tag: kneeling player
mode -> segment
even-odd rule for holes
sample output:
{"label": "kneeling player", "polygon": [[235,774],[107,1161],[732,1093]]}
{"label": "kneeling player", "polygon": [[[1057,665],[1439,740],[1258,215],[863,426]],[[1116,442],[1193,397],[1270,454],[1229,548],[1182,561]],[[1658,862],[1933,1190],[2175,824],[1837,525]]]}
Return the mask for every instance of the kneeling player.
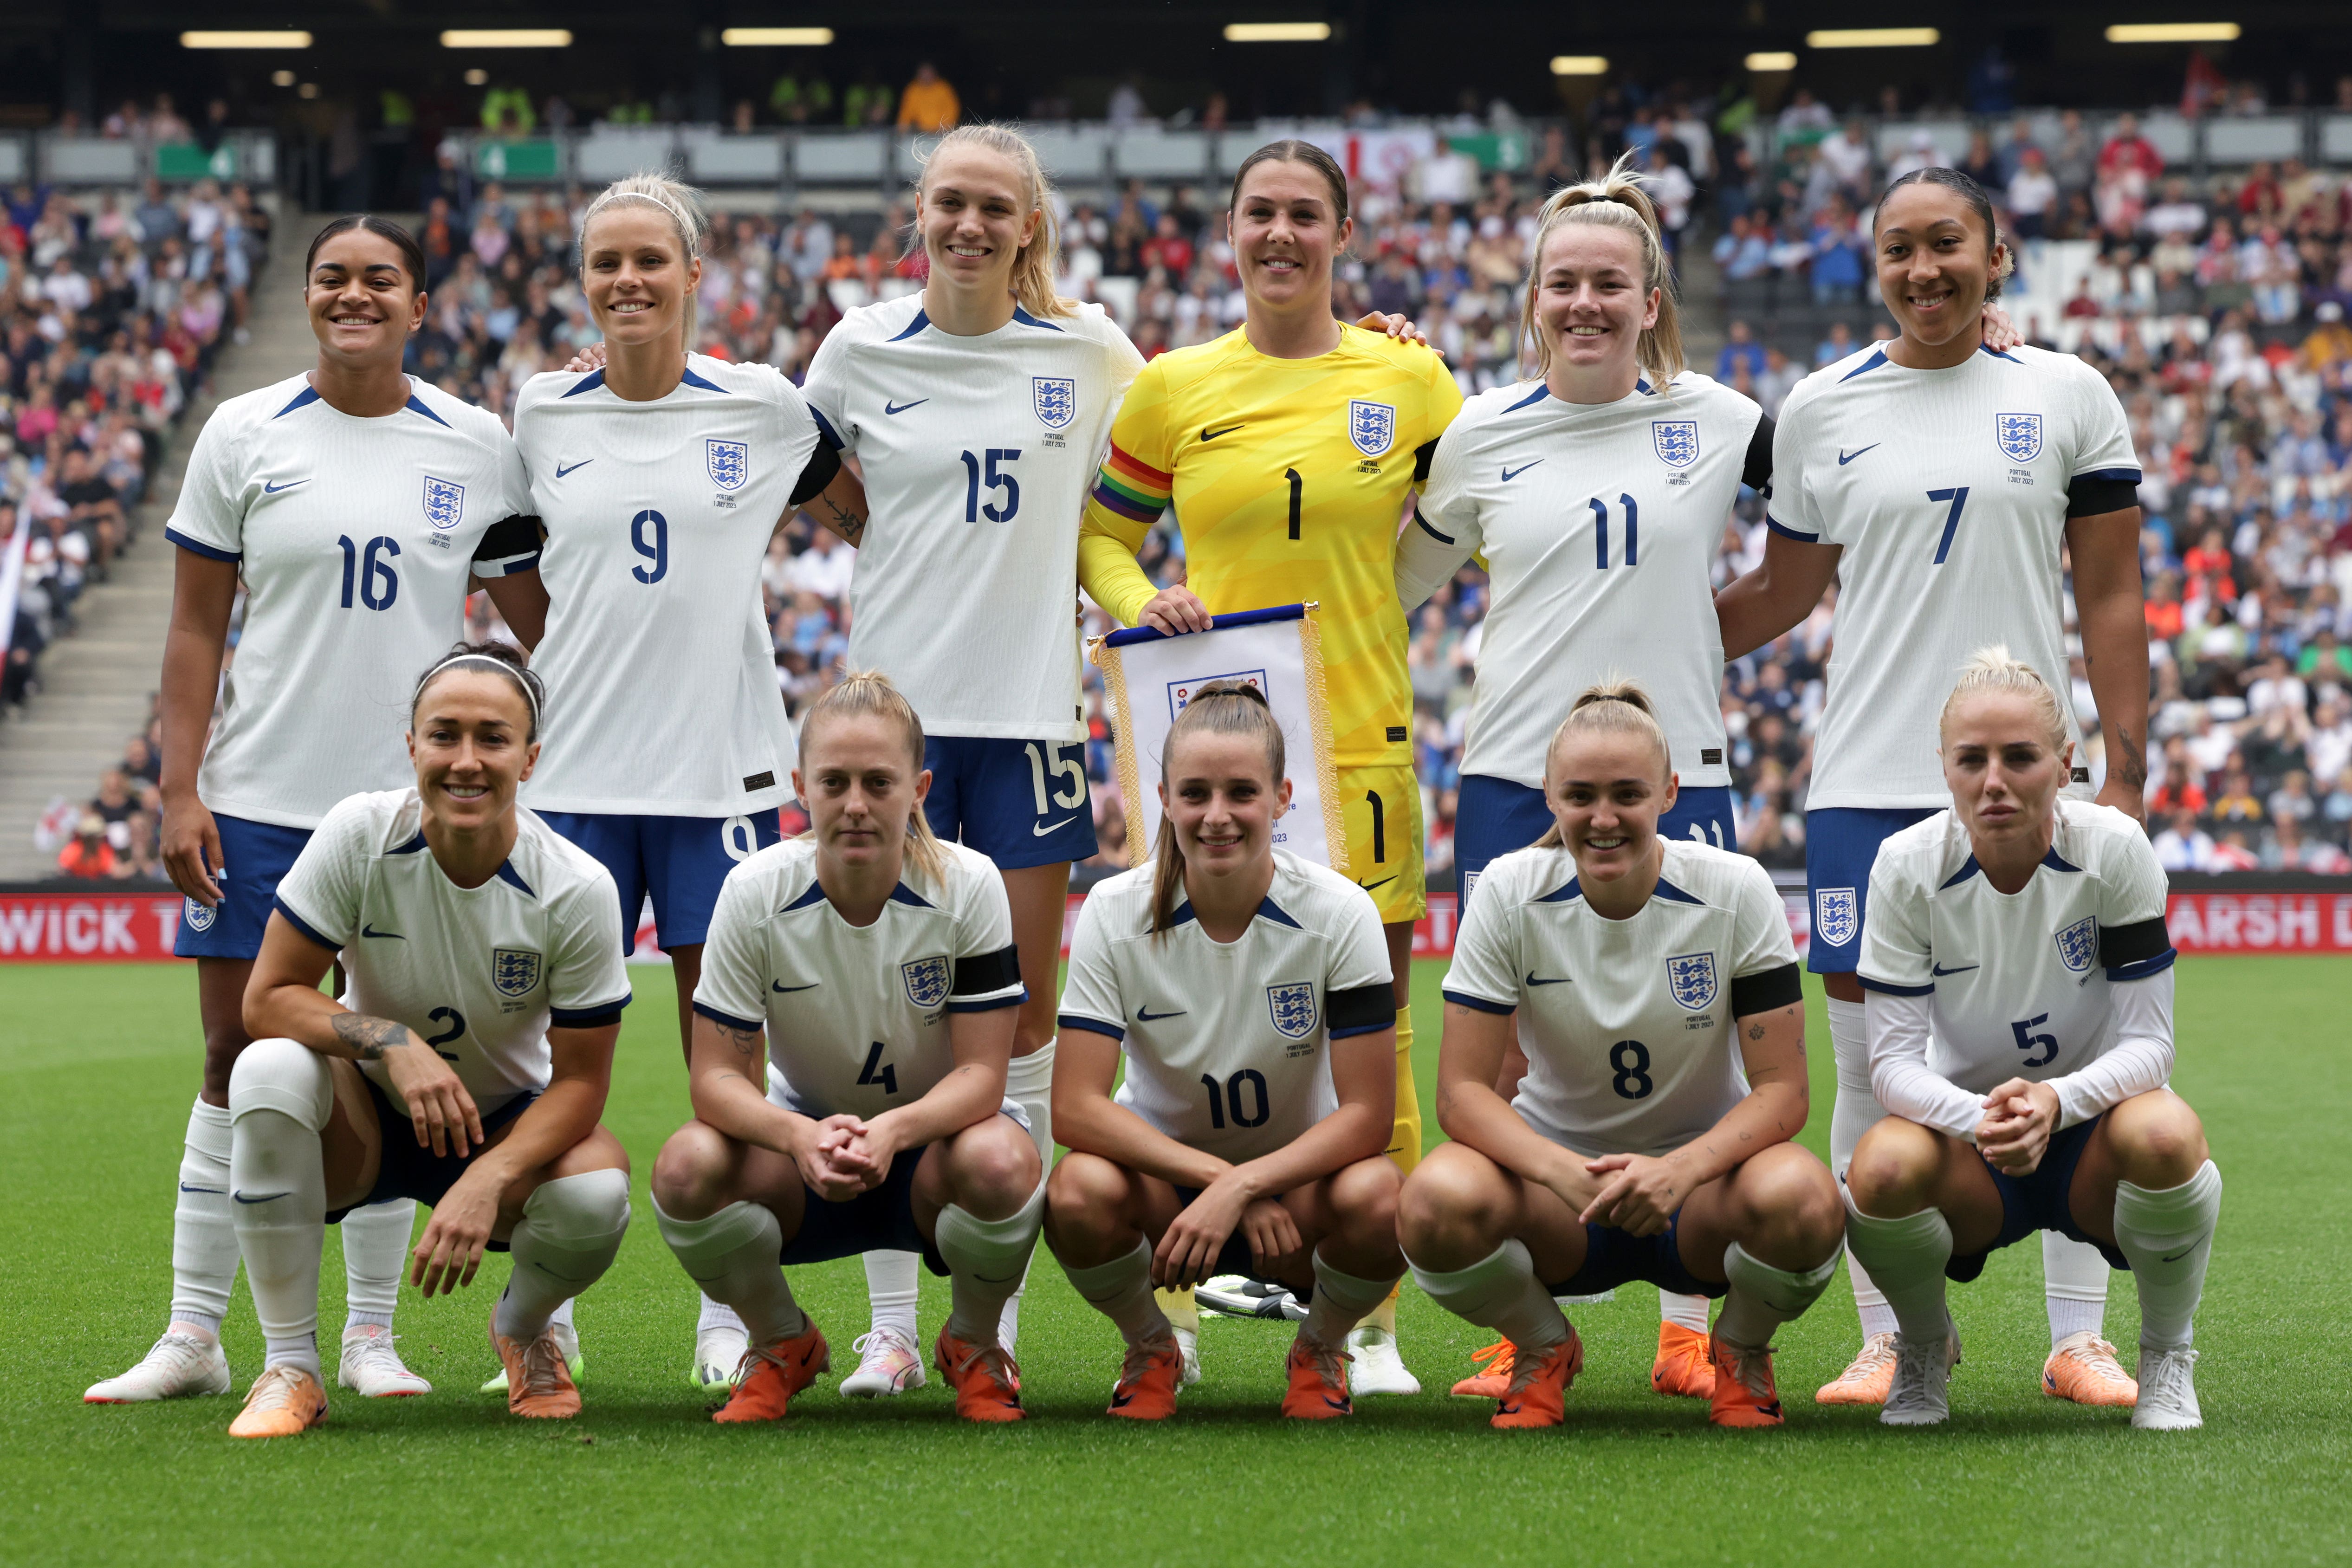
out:
{"label": "kneeling player", "polygon": [[[781,1268],[889,1248],[920,1252],[953,1282],[952,1310],[933,1352],[963,1418],[993,1423],[1023,1419],[1017,1369],[997,1338],[1001,1311],[1023,1281],[1043,1214],[1042,1159],[1004,1086],[1014,1021],[1024,996],[1003,882],[985,856],[934,838],[920,806],[930,781],[920,720],[884,676],[853,673],[813,705],[801,729],[793,784],[814,824],[808,835],[757,852],[729,874],[715,908],[696,995],[691,1091],[696,1118],[670,1138],[656,1163],[652,1192],[664,1238],[707,1295],[741,1315],[751,1341],[720,1423],[773,1420],[830,1363],[826,1340],[796,1304]],[[761,1074],[763,1032],[773,1059]]]}
{"label": "kneeling player", "polygon": [[[1073,939],[1054,1086],[1055,1128],[1069,1150],[1048,1181],[1048,1241],[1080,1294],[1113,1319],[1129,1344],[1109,1414],[1145,1420],[1172,1415],[1183,1366],[1153,1285],[1181,1289],[1223,1271],[1278,1279],[1312,1302],[1288,1356],[1285,1415],[1319,1420],[1350,1414],[1346,1336],[1388,1296],[1405,1270],[1393,1229],[1399,1175],[1383,1153],[1394,1116],[1394,1005],[1379,910],[1349,879],[1273,848],[1274,824],[1290,805],[1282,734],[1261,694],[1239,682],[1210,682],[1194,694],[1169,731],[1163,751],[1163,822],[1153,863],[1110,879],[1090,893]],[[1123,1054],[1126,1081],[1111,1093]]]}
{"label": "kneeling player", "polygon": [[[1639,686],[1625,682],[1586,689],[1549,745],[1544,788],[1555,825],[1535,846],[1492,860],[1459,930],[1448,982],[1437,1109],[1449,1137],[1404,1185],[1399,1230],[1418,1282],[1439,1305],[1502,1333],[1513,1348],[1512,1377],[1492,1424],[1501,1428],[1557,1426],[1583,1352],[1553,1297],[1594,1295],[1633,1279],[1727,1300],[1710,1338],[1711,1422],[1730,1427],[1780,1425],[1769,1340],[1819,1296],[1833,1273],[1843,1227],[1834,1181],[1818,1160],[1790,1142],[1808,1112],[1801,984],[1780,898],[1754,860],[1655,831],[1677,795],[1664,738]],[[1515,1034],[1529,1061],[1516,1099],[1507,1104],[1493,1087]]]}
{"label": "kneeling player", "polygon": [[[548,1324],[557,1307],[604,1275],[629,1223],[627,1156],[600,1122],[628,983],[618,942],[618,900],[608,872],[515,803],[538,753],[539,685],[510,649],[487,644],[463,647],[428,670],[415,691],[409,743],[417,775],[413,789],[352,795],[331,811],[281,882],[243,1005],[253,1044],[238,1058],[229,1082],[235,1226],[267,1343],[267,1365],[229,1433],[243,1437],[293,1436],[327,1418],[315,1331],[323,1226],[357,1207],[408,1197],[433,1206],[410,1275],[428,1296],[470,1283],[486,1249],[511,1248],[516,1267],[491,1315],[490,1340],[508,1373],[509,1408],[520,1416],[571,1417],[582,1403]],[[341,1003],[320,993],[318,983],[340,954],[349,984]]]}
{"label": "kneeling player", "polygon": [[2141,827],[2118,810],[2061,797],[2073,756],[2059,700],[2037,672],[1995,645],[1971,658],[1941,715],[1942,762],[1954,805],[1887,838],[1871,872],[1871,917],[1861,956],[1874,1092],[1890,1114],[1862,1138],[1847,1174],[1850,1242],[1898,1314],[1895,1375],[1882,1421],[1930,1426],[1947,1418],[1949,1362],[1946,1279],[1975,1279],[1991,1251],[2047,1229],[2090,1243],[2136,1276],[2142,1314],[2135,1426],[2176,1430],[2202,1425],[2193,1383],[2192,1320],[2206,1272],[2222,1187],[2197,1115],[2166,1087],[2174,1062],[2172,951],[2164,923],[2168,881]]}

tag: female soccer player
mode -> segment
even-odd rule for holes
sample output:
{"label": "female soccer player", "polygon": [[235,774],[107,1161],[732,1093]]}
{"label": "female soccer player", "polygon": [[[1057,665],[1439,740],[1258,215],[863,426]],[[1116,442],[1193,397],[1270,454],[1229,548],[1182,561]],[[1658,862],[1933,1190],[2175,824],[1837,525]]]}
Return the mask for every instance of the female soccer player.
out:
{"label": "female soccer player", "polygon": [[[328,815],[281,882],[244,1005],[254,1043],[237,1058],[230,1081],[236,1228],[267,1344],[267,1366],[229,1432],[239,1438],[296,1436],[328,1417],[314,1331],[324,1226],[361,1205],[401,1198],[433,1205],[411,1277],[428,1297],[471,1282],[486,1248],[511,1247],[516,1266],[490,1316],[490,1343],[507,1369],[509,1409],[525,1417],[569,1418],[582,1404],[550,1324],[554,1311],[610,1268],[629,1223],[627,1156],[600,1123],[628,983],[617,938],[619,908],[609,873],[515,803],[538,755],[542,694],[519,655],[499,644],[461,644],[416,682],[410,722],[411,788],[352,795]],[[318,983],[339,956],[348,981],[342,1002],[320,993]]]}
{"label": "female soccer player", "polygon": [[[1673,753],[1683,760],[1674,809],[1658,822],[1661,835],[1737,848],[1719,699],[1723,668],[1709,568],[1739,486],[1769,486],[1772,425],[1754,402],[1684,366],[1669,259],[1654,207],[1623,160],[1605,178],[1563,188],[1541,210],[1521,332],[1534,343],[1538,379],[1477,395],[1440,440],[1420,505],[1397,550],[1397,595],[1410,611],[1475,555],[1484,555],[1491,584],[1456,818],[1455,862],[1465,899],[1494,858],[1533,843],[1553,822],[1543,787],[1547,746],[1577,695],[1616,668],[1634,671],[1654,697]],[[1706,1298],[1665,1293],[1652,1384],[1660,1394],[1709,1396]],[[1511,1374],[1507,1343],[1480,1353],[1487,1367],[1454,1392],[1500,1398]]]}
{"label": "female soccer player", "polygon": [[[1982,305],[2011,266],[1987,197],[1964,174],[1929,167],[1891,184],[1874,216],[1879,289],[1902,334],[1815,373],[1790,393],[1775,434],[1774,489],[1765,561],[1717,599],[1725,655],[1738,658],[1807,616],[1834,574],[1840,582],[1827,700],[1815,743],[1805,843],[1812,915],[1809,967],[1824,975],[1840,1084],[1832,1123],[1832,1165],[1842,1171],[1862,1132],[1884,1111],[1871,1098],[1861,987],[1853,973],[1866,925],[1869,868],[1882,840],[1945,805],[1931,723],[1952,670],[1976,647],[2003,641],[2058,689],[2068,668],[2061,611],[2064,553],[2108,762],[2099,799],[2137,817],[2142,811],[2148,689],[2135,495],[2140,474],[2122,405],[2098,373],[2076,358],[2022,346],[1997,353],[1983,343]],[[2131,1382],[2099,1347],[2107,1269],[2090,1251],[2053,1237],[2044,1258],[2053,1350],[2043,1374],[2047,1391],[2087,1403],[2129,1403]],[[1893,1374],[1895,1316],[1860,1268],[1854,1271],[1865,1343],[1852,1366],[1817,1396],[1828,1403],[1880,1403]],[[2089,768],[2076,764],[2070,783],[2088,794]]]}
{"label": "female soccer player", "polygon": [[1211,681],[1194,693],[1168,731],[1162,755],[1164,823],[1153,860],[1097,886],[1079,916],[1060,1014],[1066,1041],[1056,1075],[1057,1128],[1069,1151],[1048,1182],[1049,1242],[1079,1293],[1114,1321],[1128,1346],[1108,1413],[1139,1420],[1171,1416],[1182,1372],[1181,1353],[1151,1287],[1181,1288],[1223,1271],[1278,1279],[1311,1304],[1288,1355],[1285,1416],[1323,1420],[1351,1414],[1345,1342],[1354,1325],[1388,1298],[1405,1268],[1394,1234],[1399,1174],[1381,1149],[1394,1121],[1394,1012],[1388,958],[1374,901],[1342,875],[1273,849],[1272,825],[1290,805],[1283,736],[1261,693],[1239,681]]}
{"label": "female soccer player", "polygon": [[[229,1189],[231,1068],[248,1042],[241,1005],[278,883],[331,808],[357,791],[395,787],[411,774],[388,719],[407,699],[406,678],[462,634],[467,595],[483,584],[518,634],[537,637],[539,537],[519,458],[498,418],[402,374],[404,346],[425,316],[425,260],[414,237],[388,219],[353,214],[329,222],[310,242],[302,289],[320,357],[309,373],[226,401],[202,427],[166,537],[178,546],[173,613],[161,679],[164,864],[186,900],[174,952],[195,959],[205,1068],[180,1163],[170,1326],[144,1360],[84,1394],[93,1404],[227,1393],[231,1376],[217,1337],[238,1264]],[[401,1364],[390,1333],[394,1297],[415,1211],[401,1198],[355,1214],[343,1231],[350,1306],[337,1382],[367,1396],[424,1394],[430,1385]],[[248,595],[235,664],[223,682],[224,650],[241,578]]]}
{"label": "female soccer player", "polygon": [[[1096,854],[1084,757],[1076,576],[1079,516],[1114,412],[1143,360],[1099,306],[1057,298],[1055,197],[1030,143],[1008,128],[976,124],[948,132],[927,161],[916,194],[916,230],[929,266],[922,292],[853,310],[825,337],[803,390],[830,445],[856,456],[871,511],[864,529],[845,534],[857,549],[848,663],[885,672],[926,721],[927,816],[936,836],[983,853],[1003,875],[1025,974],[1053,975],[1058,961],[1071,862]],[[916,1333],[916,1256],[889,1251],[866,1260],[874,1318],[844,1394],[891,1395],[924,1379]],[[1050,1162],[1055,987],[1038,984],[1018,1015],[1006,1092],[1024,1108],[1042,1158]],[[1014,1350],[1018,1293],[1001,1329],[1006,1351]]]}
{"label": "female soccer player", "polygon": [[[1418,1283],[1438,1304],[1499,1332],[1513,1345],[1513,1373],[1491,1425],[1500,1428],[1558,1426],[1583,1351],[1552,1298],[1597,1293],[1637,1278],[1681,1293],[1727,1297],[1710,1340],[1712,1423],[1733,1427],[1781,1425],[1769,1338],[1818,1298],[1834,1271],[1843,1223],[1834,1183],[1820,1162],[1791,1141],[1808,1113],[1801,982],[1779,893],[1753,859],[1656,832],[1678,793],[1666,736],[1637,683],[1587,688],[1550,742],[1544,785],[1554,825],[1533,847],[1497,858],[1465,910],[1448,981],[1437,1108],[1449,1137],[1405,1184],[1398,1231]],[[1515,1100],[1506,1102],[1493,1087],[1515,1033],[1530,1061]]]}
{"label": "female soccer player", "polygon": [[[1160,355],[1138,375],[1112,427],[1111,448],[1087,507],[1078,551],[1082,585],[1118,620],[1173,633],[1208,629],[1213,615],[1318,600],[1348,849],[1347,875],[1372,895],[1385,926],[1395,998],[1397,1115],[1387,1154],[1408,1173],[1421,1155],[1420,1102],[1412,1070],[1409,963],[1412,924],[1425,910],[1419,785],[1412,765],[1406,628],[1392,579],[1397,528],[1406,500],[1425,477],[1435,441],[1463,404],[1458,386],[1434,353],[1334,319],[1331,267],[1352,236],[1346,176],[1327,152],[1302,141],[1278,141],[1244,158],[1233,189],[1227,226],[1247,305],[1244,326],[1213,342]],[[1392,1303],[1384,1303],[1351,1340],[1356,1393],[1418,1393],[1396,1350]],[[1172,501],[1184,539],[1188,583],[1156,589],[1133,558],[1150,527]]]}
{"label": "female soccer player", "polygon": [[693,1119],[664,1145],[654,1173],[654,1201],[665,1240],[706,1293],[739,1312],[751,1334],[733,1394],[716,1421],[773,1421],[830,1361],[825,1338],[796,1304],[781,1268],[882,1249],[920,1251],[952,1279],[953,1309],[934,1346],[935,1364],[955,1391],[957,1415],[981,1423],[1021,1420],[1018,1369],[997,1338],[1003,1305],[1024,1279],[1044,1212],[1043,1161],[1004,1085],[1015,1014],[1025,997],[1003,880],[983,855],[937,840],[920,809],[929,784],[921,721],[885,676],[852,673],[804,715],[793,786],[813,819],[809,834],[757,853],[728,876],[711,921],[709,956],[694,995]]}
{"label": "female soccer player", "polygon": [[[682,1040],[691,1041],[690,1003],[712,908],[728,870],[777,837],[793,742],[761,606],[759,574],[769,539],[789,510],[819,497],[841,517],[863,519],[863,496],[825,444],[798,392],[770,365],[727,363],[688,353],[704,224],[691,191],[664,177],[640,174],[610,186],[587,206],[581,236],[583,287],[610,358],[593,374],[546,373],[528,381],[518,396],[514,437],[531,474],[532,510],[545,521],[544,581],[552,602],[535,658],[557,721],[528,799],[554,829],[597,858],[614,876],[630,949],[637,913],[650,896],[659,939],[676,971]],[[742,1328],[706,1302],[692,1376],[706,1387],[719,1386],[741,1357]]]}
{"label": "female soccer player", "polygon": [[2140,824],[2122,812],[2061,795],[2072,772],[2074,738],[2058,696],[2039,672],[1996,644],[1970,656],[1940,714],[1941,761],[1952,805],[1885,840],[1870,876],[1872,918],[1857,969],[1865,988],[1874,1092],[1889,1113],[1861,1138],[1847,1174],[1850,1240],[1900,1321],[1895,1380],[1881,1419],[1892,1426],[1931,1426],[1947,1419],[1950,1332],[1945,1280],[1977,1279],[1990,1253],[2039,1229],[2061,1231],[2134,1272],[2142,1310],[2134,1426],[2168,1430],[2200,1426],[2192,1334],[2222,1190],[2198,1116],[2167,1087],[2174,1061],[2172,948],[2164,924],[2168,881]]}

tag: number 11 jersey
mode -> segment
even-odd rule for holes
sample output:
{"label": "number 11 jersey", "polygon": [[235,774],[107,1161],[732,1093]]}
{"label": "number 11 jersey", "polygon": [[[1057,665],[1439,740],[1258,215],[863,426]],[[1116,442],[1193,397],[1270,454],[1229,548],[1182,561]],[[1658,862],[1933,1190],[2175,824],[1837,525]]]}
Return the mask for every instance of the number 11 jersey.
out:
{"label": "number 11 jersey", "polygon": [[2062,598],[2061,554],[2068,516],[2126,507],[2141,476],[2122,405],[2099,373],[2075,357],[2022,346],[2000,354],[1981,350],[1956,367],[1921,371],[1895,364],[1878,345],[1813,373],[1790,392],[1776,429],[1769,527],[1796,540],[1843,546],[1826,704],[1818,733],[1809,808],[1935,808],[1949,804],[1937,755],[1937,720],[1965,658],[1986,644],[2003,643],[2060,693],[2074,739]]}

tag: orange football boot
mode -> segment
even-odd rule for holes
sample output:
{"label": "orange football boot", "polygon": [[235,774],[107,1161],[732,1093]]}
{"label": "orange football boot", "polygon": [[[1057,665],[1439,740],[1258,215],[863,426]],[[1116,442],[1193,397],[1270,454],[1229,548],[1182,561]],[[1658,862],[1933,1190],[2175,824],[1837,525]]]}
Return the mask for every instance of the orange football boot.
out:
{"label": "orange football boot", "polygon": [[1312,1339],[1302,1331],[1296,1338],[1285,1363],[1289,1384],[1280,1408],[1285,1417],[1310,1420],[1334,1419],[1352,1414],[1352,1402],[1348,1389],[1345,1364],[1353,1359],[1344,1351]]}
{"label": "orange football boot", "polygon": [[1107,1414],[1133,1420],[1162,1420],[1176,1413],[1178,1393],[1182,1374],[1181,1352],[1171,1334],[1163,1334],[1129,1345]]}
{"label": "orange football boot", "polygon": [[1020,1400],[1018,1370],[1011,1357],[994,1342],[977,1347],[958,1339],[943,1326],[934,1346],[934,1364],[955,1392],[955,1413],[964,1419],[985,1423],[1010,1423],[1025,1418]]}
{"label": "orange football boot", "polygon": [[1745,1347],[1712,1335],[1708,1342],[1711,1381],[1709,1422],[1715,1426],[1731,1427],[1761,1427],[1783,1426],[1784,1416],[1773,1375],[1770,1347]]}
{"label": "orange football boot", "polygon": [[2132,1407],[2137,1404],[2138,1384],[2120,1367],[2116,1347],[2087,1330],[2065,1337],[2046,1361],[2042,1380],[2044,1394],[2086,1405]]}
{"label": "orange football boot", "polygon": [[1514,1363],[1514,1348],[1507,1339],[1473,1352],[1474,1363],[1481,1363],[1479,1371],[1455,1383],[1450,1392],[1454,1397],[1501,1399],[1507,1393]]}
{"label": "orange football boot", "polygon": [[287,1365],[269,1366],[251,1386],[245,1405],[227,1431],[229,1436],[239,1438],[266,1438],[295,1436],[327,1421],[328,1401],[320,1380],[305,1369]]}
{"label": "orange football boot", "polygon": [[1658,1347],[1650,1379],[1654,1391],[1662,1395],[1711,1398],[1715,1389],[1715,1366],[1710,1358],[1709,1335],[1670,1321],[1661,1321]]}
{"label": "orange football boot", "polygon": [[804,1331],[798,1336],[747,1349],[738,1368],[734,1390],[724,1406],[711,1415],[714,1422],[730,1424],[772,1421],[783,1417],[793,1396],[810,1384],[819,1373],[829,1370],[829,1346],[814,1321],[804,1318]]}
{"label": "orange football boot", "polygon": [[534,1341],[524,1342],[497,1333],[494,1310],[489,1333],[491,1344],[506,1373],[508,1404],[511,1414],[527,1418],[570,1418],[580,1414],[582,1400],[564,1357],[554,1338],[551,1326],[543,1330]]}
{"label": "orange football boot", "polygon": [[1497,1429],[1539,1428],[1559,1425],[1565,1420],[1564,1394],[1581,1369],[1583,1357],[1580,1336],[1571,1323],[1566,1339],[1538,1358],[1529,1359],[1525,1353],[1517,1353],[1511,1381],[1489,1425]]}

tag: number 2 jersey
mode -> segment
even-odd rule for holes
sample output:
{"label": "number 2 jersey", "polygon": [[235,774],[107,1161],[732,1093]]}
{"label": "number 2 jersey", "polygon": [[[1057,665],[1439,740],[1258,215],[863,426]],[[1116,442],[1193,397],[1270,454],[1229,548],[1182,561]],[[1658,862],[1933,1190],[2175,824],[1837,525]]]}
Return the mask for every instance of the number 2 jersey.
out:
{"label": "number 2 jersey", "polygon": [[200,430],[165,537],[180,548],[215,561],[236,561],[247,595],[240,636],[223,674],[220,716],[200,768],[199,795],[213,812],[282,826],[312,828],[344,797],[413,778],[404,742],[413,682],[462,636],[469,579],[531,570],[540,561],[539,535],[518,449],[495,416],[415,380],[404,408],[379,418],[339,412],[299,375],[224,401]]}
{"label": "number 2 jersey", "polygon": [[514,429],[548,538],[541,567],[551,603],[534,663],[549,691],[543,751],[523,798],[541,810],[717,818],[779,805],[787,800],[794,749],[762,608],[760,566],[820,437],[800,394],[774,368],[689,355],[681,384],[658,401],[628,403],[605,386],[604,374],[546,373],[530,379],[518,395]]}
{"label": "number 2 jersey", "polygon": [[[484,1113],[551,1081],[548,1027],[594,1028],[617,1022],[632,995],[619,941],[619,902],[610,873],[591,856],[562,838],[528,809],[517,811],[519,836],[506,861],[478,888],[459,888],[444,873],[424,837],[419,794],[413,788],[355,795],[332,808],[278,885],[275,909],[309,940],[339,952],[348,982],[342,1002],[356,1013],[399,1021],[448,1061]],[[401,1100],[382,1063],[360,1067],[396,1105]]]}
{"label": "number 2 jersey", "polygon": [[951,1014],[1018,1006],[1025,998],[1002,877],[988,858],[959,845],[941,843],[943,876],[925,877],[910,863],[875,921],[854,927],[835,910],[817,879],[815,843],[803,837],[761,849],[730,871],[713,911],[693,1009],[730,1028],[767,1030],[770,1099],[813,1119],[845,1113],[869,1119],[922,1098],[955,1068],[949,1026]]}
{"label": "number 2 jersey", "polygon": [[2131,508],[2141,475],[2123,408],[2100,373],[2075,357],[2023,346],[1999,354],[1982,349],[1956,367],[1919,371],[1894,363],[1878,345],[1813,373],[1790,393],[1776,429],[1769,527],[1796,540],[1843,546],[1825,707],[1817,736],[1809,807],[1933,808],[1949,805],[1937,755],[1937,719],[1966,658],[1987,644],[2002,643],[2059,693],[2075,740],[2062,602],[2061,554],[2067,519]]}
{"label": "number 2 jersey", "polygon": [[1424,476],[1435,441],[1462,406],[1462,394],[1444,363],[1430,350],[1345,324],[1337,349],[1311,359],[1280,359],[1260,353],[1239,329],[1207,344],[1165,353],[1143,366],[1113,425],[1110,451],[1087,508],[1079,552],[1081,576],[1100,605],[1130,626],[1156,591],[1133,558],[1152,524],[1172,502],[1182,534],[1187,584],[1213,615],[1316,601],[1336,761],[1340,767],[1410,766],[1412,761],[1406,627],[1392,574],[1404,501]]}
{"label": "number 2 jersey", "polygon": [[1667,1154],[1710,1129],[1748,1093],[1736,1020],[1801,1002],[1801,980],[1783,902],[1766,870],[1752,858],[1696,843],[1664,838],[1661,879],[1647,904],[1627,920],[1606,919],[1585,901],[1572,853],[1564,847],[1529,847],[1490,862],[1464,913],[1444,992],[1447,1001],[1482,1012],[1517,1013],[1517,1038],[1530,1063],[1513,1106],[1537,1132],[1585,1154]]}
{"label": "number 2 jersey", "polygon": [[1770,451],[1754,449],[1763,413],[1756,402],[1689,371],[1662,389],[1643,379],[1627,397],[1599,405],[1563,402],[1538,381],[1496,388],[1474,397],[1440,441],[1416,517],[1400,541],[1396,582],[1402,604],[1415,607],[1474,553],[1484,557],[1491,582],[1462,771],[1540,788],[1549,742],[1580,691],[1617,673],[1638,677],[1651,694],[1683,787],[1714,787],[1730,783],[1719,698],[1724,661],[1709,570],[1742,479],[1761,486],[1769,478]]}
{"label": "number 2 jersey", "polygon": [[946,333],[929,322],[918,294],[853,310],[824,340],[803,390],[834,446],[856,455],[870,510],[851,585],[850,667],[883,669],[920,713],[927,734],[1074,742],[1086,738],[1080,706],[1076,555],[1080,514],[1115,412],[1143,360],[1098,305],[1084,304],[1070,317],[1039,318],[1020,308],[999,331],[967,337]]}
{"label": "number 2 jersey", "polygon": [[1979,1097],[2012,1077],[2052,1083],[2060,1097],[2062,1127],[2080,1123],[2129,1094],[2163,1087],[2174,1056],[2169,1006],[2174,953],[2164,925],[2169,883],[2143,829],[2124,813],[2094,803],[2059,798],[2052,847],[2022,889],[2011,895],[1992,887],[1973,855],[1967,831],[1948,808],[1887,837],[1877,852],[1858,969],[1868,1004],[1874,1084],[1887,1110],[1965,1140],[1984,1117]]}
{"label": "number 2 jersey", "polygon": [[1122,1046],[1126,1075],[1115,1099],[1155,1129],[1185,1145],[1239,1164],[1284,1148],[1336,1107],[1327,1043],[1393,1026],[1395,1013],[1386,940],[1370,896],[1339,873],[1276,850],[1273,883],[1245,932],[1229,944],[1213,941],[1181,900],[1172,928],[1155,940],[1151,930],[1154,868],[1148,864],[1106,880],[1089,892],[1072,938],[1067,979],[1059,1006],[1059,1026],[1108,1036]]}

